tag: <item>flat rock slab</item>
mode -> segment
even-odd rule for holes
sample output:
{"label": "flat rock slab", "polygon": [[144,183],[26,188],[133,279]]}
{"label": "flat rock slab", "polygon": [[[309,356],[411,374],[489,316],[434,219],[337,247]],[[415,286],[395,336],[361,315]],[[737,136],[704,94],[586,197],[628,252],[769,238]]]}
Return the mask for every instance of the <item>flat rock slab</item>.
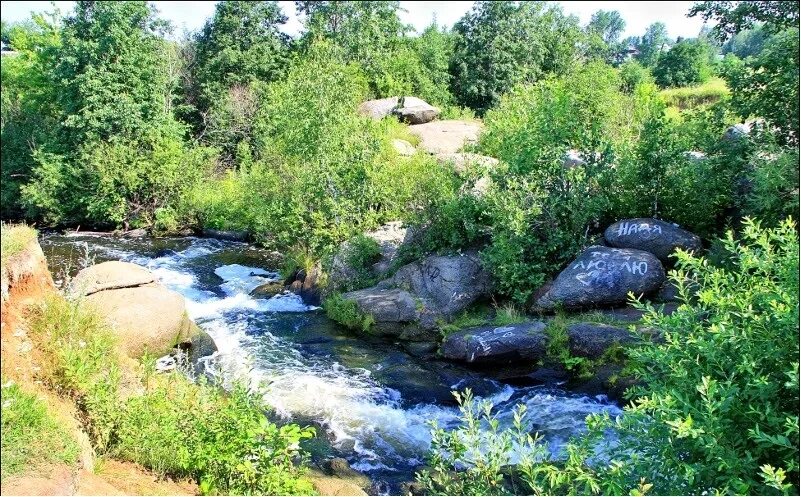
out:
{"label": "flat rock slab", "polygon": [[491,168],[499,164],[499,160],[495,158],[473,153],[440,153],[434,157],[440,164],[451,164],[455,171],[459,173],[463,173],[472,167],[480,167]]}
{"label": "flat rock slab", "polygon": [[671,254],[678,248],[688,251],[699,252],[702,246],[700,237],[671,223],[651,218],[636,218],[634,219],[624,219],[613,224],[605,230],[604,237],[609,245],[618,248],[629,248],[641,250],[652,253],[664,263],[669,263]]}
{"label": "flat rock slab", "polygon": [[361,312],[372,315],[376,323],[404,323],[413,322],[417,317],[416,304],[414,299],[407,291],[399,289],[382,289],[373,287],[365,289],[342,294],[343,299],[355,302]]}
{"label": "flat rock slab", "polygon": [[575,323],[568,327],[567,332],[569,339],[569,346],[571,355],[593,359],[597,359],[603,356],[606,351],[616,345],[622,345],[634,343],[637,338],[627,330],[623,328],[604,324],[592,323]]}
{"label": "flat rock slab", "polygon": [[502,326],[488,326],[468,329],[453,333],[444,339],[441,349],[441,355],[447,359],[456,360],[472,363],[491,363],[535,360],[545,356],[548,340],[545,330],[547,325],[539,320],[525,323]]}
{"label": "flat rock slab", "polygon": [[131,288],[124,288],[97,292],[86,297],[87,303],[93,306],[106,319],[117,338],[119,347],[129,358],[138,359],[146,352],[155,356],[162,356],[170,352],[175,345],[189,338],[191,323],[187,315],[184,298],[180,294],[159,286],[143,286]]}
{"label": "flat rock slab", "polygon": [[110,261],[88,267],[80,271],[71,282],[69,286],[69,293],[86,296],[102,291],[141,286],[156,282],[155,276],[150,271],[143,267],[135,264],[119,261]]}
{"label": "flat rock slab", "polygon": [[482,127],[479,122],[451,120],[442,120],[422,124],[409,126],[409,131],[421,139],[419,147],[432,155],[458,153],[467,143],[476,143]]}
{"label": "flat rock slab", "polygon": [[594,246],[587,249],[564,270],[558,276],[548,291],[538,299],[536,305],[540,310],[549,311],[559,308],[568,309],[575,309],[626,304],[630,292],[636,296],[649,295],[659,290],[665,279],[665,271],[660,261],[651,253],[633,249],[622,249]]}
{"label": "flat rock slab", "polygon": [[416,148],[409,142],[405,140],[399,139],[393,139],[392,144],[397,153],[402,156],[412,156],[416,153]]}

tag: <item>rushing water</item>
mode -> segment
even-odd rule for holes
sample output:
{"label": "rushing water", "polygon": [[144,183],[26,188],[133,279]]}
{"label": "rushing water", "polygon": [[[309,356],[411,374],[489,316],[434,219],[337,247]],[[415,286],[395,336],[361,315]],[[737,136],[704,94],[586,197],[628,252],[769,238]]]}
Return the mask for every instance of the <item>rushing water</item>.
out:
{"label": "rushing water", "polygon": [[226,376],[244,376],[263,387],[265,400],[280,418],[317,425],[324,434],[321,452],[347,458],[353,467],[392,485],[413,478],[414,468],[422,463],[430,443],[429,420],[435,420],[440,427],[455,427],[458,422],[458,411],[450,391],[470,387],[481,397],[491,400],[502,423],[510,423],[512,410],[519,402],[527,405],[528,418],[534,428],[544,435],[553,452],[571,435],[582,429],[586,415],[604,410],[617,414],[618,408],[601,397],[595,398],[544,387],[514,387],[490,380],[457,365],[440,361],[422,360],[405,353],[399,345],[354,335],[327,320],[322,312],[303,303],[299,297],[287,293],[260,300],[248,295],[255,287],[277,279],[276,260],[269,253],[246,244],[199,238],[128,240],[108,237],[72,237],[45,235],[41,243],[57,280],[71,276],[84,266],[109,260],[123,260],[146,266],[154,272],[163,284],[186,297],[189,314],[215,341],[219,349],[214,359]]}

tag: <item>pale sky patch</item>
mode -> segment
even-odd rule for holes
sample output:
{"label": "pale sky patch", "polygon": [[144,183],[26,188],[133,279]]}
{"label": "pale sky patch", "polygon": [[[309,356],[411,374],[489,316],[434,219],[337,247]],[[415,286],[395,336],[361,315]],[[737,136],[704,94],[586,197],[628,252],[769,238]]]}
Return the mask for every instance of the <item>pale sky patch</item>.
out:
{"label": "pale sky patch", "polygon": [[[577,15],[584,26],[589,21],[592,13],[598,10],[618,10],[626,22],[625,36],[638,36],[643,34],[647,26],[658,21],[665,23],[670,37],[696,37],[703,25],[700,17],[688,18],[686,14],[695,2],[689,1],[562,1],[557,3],[561,4],[565,12]],[[438,24],[450,27],[469,10],[473,3],[469,1],[400,1],[403,10],[400,14],[402,21],[411,25],[420,33],[435,17]],[[175,28],[175,35],[200,29],[214,11],[216,1],[153,1],[162,16],[171,21]],[[0,17],[8,23],[27,19],[31,12],[40,12],[52,10],[51,2],[39,1],[0,1]],[[294,1],[279,1],[280,5],[289,19],[284,28],[285,33],[295,36],[302,30],[301,20],[296,16]],[[56,6],[64,13],[68,13],[74,6],[74,1],[55,1]]]}

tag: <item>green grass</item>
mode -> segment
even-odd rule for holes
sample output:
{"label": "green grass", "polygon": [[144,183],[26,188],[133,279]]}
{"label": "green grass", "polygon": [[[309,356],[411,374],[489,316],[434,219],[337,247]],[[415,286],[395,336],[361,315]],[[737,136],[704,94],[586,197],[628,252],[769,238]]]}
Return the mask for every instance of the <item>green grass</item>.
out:
{"label": "green grass", "polygon": [[503,306],[491,305],[474,305],[458,315],[450,322],[440,321],[438,327],[442,336],[445,337],[455,332],[469,328],[483,326],[503,326],[520,323],[530,318],[512,304],[507,304]]}
{"label": "green grass", "polygon": [[50,463],[59,463],[74,464],[77,460],[80,451],[77,442],[69,436],[69,430],[54,417],[47,404],[35,396],[22,390],[17,384],[2,378],[0,393],[2,428],[0,435],[2,443],[0,470],[0,480],[4,480],[9,476],[32,470]]}
{"label": "green grass", "polygon": [[32,241],[36,239],[37,235],[36,230],[24,224],[12,224],[0,223],[0,238],[1,248],[0,263],[3,267],[8,259],[19,253]]}
{"label": "green grass", "polygon": [[[306,457],[298,448],[299,441],[313,436],[313,430],[293,424],[279,426],[269,422],[264,415],[267,408],[259,394],[237,383],[227,391],[202,379],[193,382],[180,373],[164,375],[154,373],[153,361],[147,361],[137,370],[129,370],[120,364],[116,350],[113,332],[100,316],[77,301],[69,301],[58,294],[48,298],[31,313],[30,335],[42,357],[38,379],[51,389],[74,402],[80,412],[80,420],[89,434],[96,452],[140,464],[162,475],[196,480],[203,493],[244,495],[263,494],[271,495],[296,494],[307,495],[313,490],[300,462]],[[6,423],[12,425],[8,433],[24,432],[31,422],[22,416],[6,418],[5,403],[3,413],[3,470],[6,471]],[[36,409],[27,408],[24,412],[31,412],[38,416]]]}
{"label": "green grass", "polygon": [[339,293],[330,296],[324,300],[322,306],[329,318],[337,322],[350,329],[359,331],[368,332],[374,323],[374,319],[372,315],[363,313],[359,308],[356,302],[344,299]]}
{"label": "green grass", "polygon": [[676,108],[679,110],[685,110],[712,104],[729,95],[729,90],[725,82],[722,78],[711,78],[706,82],[699,85],[686,87],[672,88],[662,90],[659,94],[665,104],[670,108]]}
{"label": "green grass", "polygon": [[395,139],[405,140],[414,146],[418,146],[420,142],[420,138],[409,131],[408,125],[402,123],[395,119],[385,119],[380,122],[386,127],[386,135],[390,140]]}

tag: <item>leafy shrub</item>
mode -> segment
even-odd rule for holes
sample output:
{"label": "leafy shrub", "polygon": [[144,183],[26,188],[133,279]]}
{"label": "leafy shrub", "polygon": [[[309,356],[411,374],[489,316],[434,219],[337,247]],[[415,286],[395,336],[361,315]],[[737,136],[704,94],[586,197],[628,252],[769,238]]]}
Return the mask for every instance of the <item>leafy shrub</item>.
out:
{"label": "leafy shrub", "polygon": [[36,396],[26,392],[17,384],[3,377],[0,386],[0,401],[2,409],[0,437],[2,441],[2,459],[0,481],[4,481],[9,476],[25,471],[35,470],[39,465],[58,462],[70,465],[75,463],[79,454],[79,449],[76,441],[70,437],[65,426],[58,421],[50,406]]}
{"label": "leafy shrub", "polygon": [[373,239],[362,234],[359,234],[347,242],[345,247],[343,263],[355,273],[353,278],[349,278],[347,283],[348,289],[358,289],[367,287],[374,283],[374,279],[372,271],[372,265],[380,259],[381,253],[378,243]]}
{"label": "leafy shrub", "polygon": [[635,60],[631,59],[621,64],[619,68],[622,81],[623,89],[628,92],[633,92],[636,87],[642,84],[654,83],[653,77],[649,69],[645,67]]}
{"label": "leafy shrub", "polygon": [[113,453],[119,457],[137,462],[162,474],[193,476],[204,494],[259,495],[308,495],[313,491],[310,482],[303,477],[303,471],[294,461],[302,456],[298,445],[301,440],[312,437],[315,430],[291,424],[279,427],[268,421],[264,414],[266,407],[258,394],[241,385],[236,385],[228,392],[204,381],[193,384],[178,372],[162,377],[154,377],[149,380],[144,394],[130,398],[122,405]]}
{"label": "leafy shrub", "polygon": [[632,140],[639,135],[644,120],[652,111],[650,106],[655,97],[653,89],[643,85],[632,95],[621,92],[622,81],[617,71],[599,61],[588,64],[564,77],[548,80],[535,85],[518,86],[502,100],[498,108],[488,113],[485,120],[486,128],[481,137],[480,148],[484,153],[507,162],[514,172],[526,172],[532,169],[540,158],[556,153],[560,154],[571,148],[589,154],[603,151],[605,147],[612,146],[615,152],[630,145]]}
{"label": "leafy shrub", "polygon": [[797,149],[782,149],[774,146],[756,151],[752,156],[751,167],[747,174],[745,182],[749,185],[745,200],[744,210],[745,214],[765,221],[766,224],[774,225],[790,216],[797,220],[799,219],[799,154]]}
{"label": "leafy shrub", "polygon": [[367,332],[374,323],[373,317],[363,313],[355,302],[342,298],[341,294],[332,294],[323,301],[323,308],[329,318],[341,324],[347,328]]}

